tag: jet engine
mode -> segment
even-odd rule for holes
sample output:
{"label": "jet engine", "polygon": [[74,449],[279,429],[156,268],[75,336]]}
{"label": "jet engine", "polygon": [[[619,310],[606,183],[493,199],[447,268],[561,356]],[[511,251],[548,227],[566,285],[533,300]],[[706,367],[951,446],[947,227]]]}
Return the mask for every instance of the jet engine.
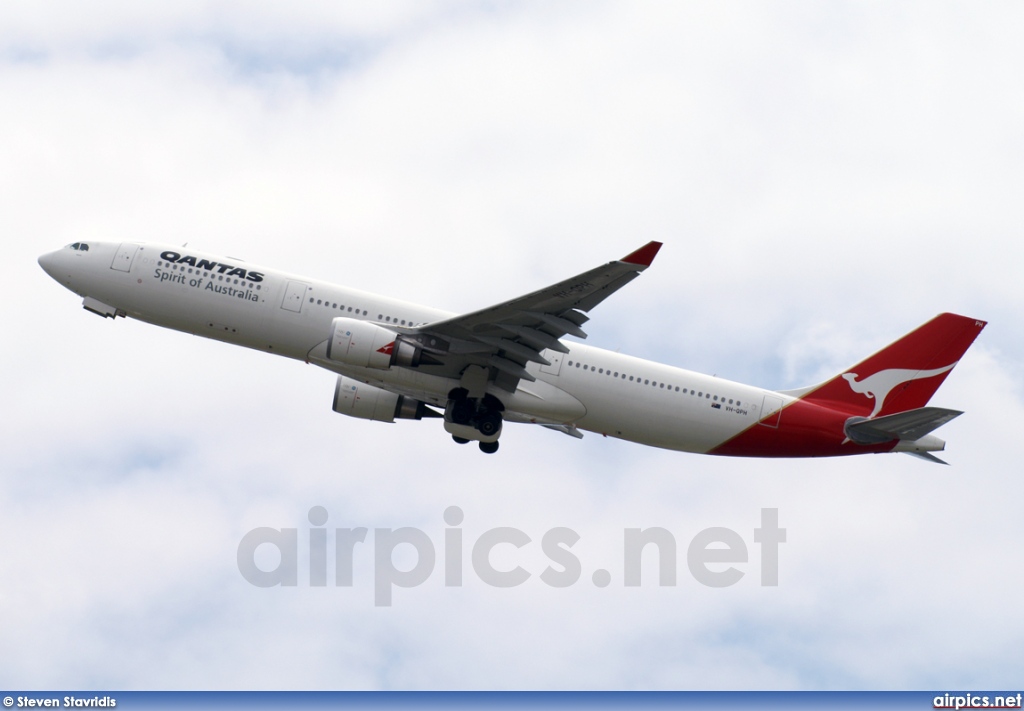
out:
{"label": "jet engine", "polygon": [[381,369],[390,369],[395,340],[398,334],[392,331],[368,322],[339,316],[333,320],[327,348],[327,359],[354,366]]}
{"label": "jet engine", "polygon": [[338,317],[333,320],[327,350],[328,359],[354,366],[378,369],[388,369],[394,365],[411,368],[428,363],[438,364],[437,360],[424,353],[418,345],[393,331],[372,323],[346,317]]}
{"label": "jet engine", "polygon": [[421,419],[425,417],[441,417],[442,415],[426,406],[423,402],[394,393],[344,376],[338,376],[334,398],[333,410],[338,413],[358,418],[392,423],[396,419]]}

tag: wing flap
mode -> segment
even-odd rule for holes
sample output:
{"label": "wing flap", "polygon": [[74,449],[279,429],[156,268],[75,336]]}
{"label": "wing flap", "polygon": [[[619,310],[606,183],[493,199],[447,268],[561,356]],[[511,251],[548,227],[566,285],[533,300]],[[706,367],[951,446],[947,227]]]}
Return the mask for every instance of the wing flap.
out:
{"label": "wing flap", "polygon": [[506,332],[520,338],[522,342],[532,346],[538,350],[549,349],[563,353],[568,353],[569,349],[556,338],[550,334],[535,328],[531,328],[524,326],[517,326],[502,324],[499,327]]}
{"label": "wing flap", "polygon": [[509,375],[532,382],[537,379],[531,374],[520,364],[508,359],[495,355],[491,355],[487,360],[487,364]]}
{"label": "wing flap", "polygon": [[483,342],[507,353],[519,356],[527,361],[535,362],[545,366],[551,365],[550,361],[541,356],[538,350],[530,346],[505,338],[499,338],[487,336],[478,336],[477,339]]}

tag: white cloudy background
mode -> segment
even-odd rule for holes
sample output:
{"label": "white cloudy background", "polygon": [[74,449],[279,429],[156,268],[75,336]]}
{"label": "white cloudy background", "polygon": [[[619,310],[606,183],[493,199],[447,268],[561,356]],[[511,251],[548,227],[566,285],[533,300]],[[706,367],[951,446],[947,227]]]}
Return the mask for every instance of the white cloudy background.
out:
{"label": "white cloudy background", "polygon": [[[4,285],[0,499],[0,688],[942,688],[1019,686],[1024,624],[1024,487],[1021,464],[1024,153],[1024,7],[1010,3],[468,3],[13,2],[0,8],[0,279]],[[727,460],[660,451],[588,434],[581,442],[547,430],[508,427],[495,457],[453,444],[436,421],[389,425],[350,420],[330,412],[333,376],[319,369],[136,323],[96,319],[37,267],[38,254],[77,240],[166,240],[458,311],[486,306],[617,257],[654,238],[666,244],[651,270],[592,314],[590,343],[779,389],[816,382],[946,309],[991,321],[933,402],[968,412],[945,428],[947,468],[896,455],[821,461]],[[309,528],[305,513],[316,504],[329,510],[328,528],[421,526],[439,546],[439,565],[426,585],[396,592],[392,608],[373,607],[372,536],[357,556],[355,587],[258,589],[244,582],[234,563],[239,538],[256,526]],[[461,506],[467,545],[492,526],[517,526],[536,542],[497,559],[535,573],[518,589],[488,589],[467,569],[463,589],[442,586],[443,510]],[[729,589],[705,589],[686,571],[685,546],[708,525],[733,527],[750,547],[745,578]],[[656,525],[672,531],[679,544],[678,585],[659,588],[651,555],[640,589],[622,586],[621,530]],[[555,525],[579,531],[583,577],[569,590],[544,586],[539,538]],[[778,588],[761,587],[754,532],[762,507],[777,507],[785,529]],[[601,590],[589,582],[597,567],[612,571],[613,584]]]}

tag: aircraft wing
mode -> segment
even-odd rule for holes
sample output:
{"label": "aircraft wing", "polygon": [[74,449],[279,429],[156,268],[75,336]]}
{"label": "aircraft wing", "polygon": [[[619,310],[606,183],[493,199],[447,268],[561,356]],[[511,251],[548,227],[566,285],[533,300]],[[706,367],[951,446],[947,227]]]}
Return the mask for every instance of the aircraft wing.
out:
{"label": "aircraft wing", "polygon": [[552,364],[540,353],[546,349],[564,353],[569,350],[558,340],[566,335],[587,338],[581,327],[589,318],[585,314],[638,275],[651,264],[661,246],[660,242],[653,241],[624,257],[534,292],[481,310],[405,330],[406,335],[421,345],[443,367],[427,369],[454,375],[462,372],[467,365],[475,364],[487,368],[496,384],[509,392],[514,391],[520,379],[536,380],[525,368],[527,363]]}

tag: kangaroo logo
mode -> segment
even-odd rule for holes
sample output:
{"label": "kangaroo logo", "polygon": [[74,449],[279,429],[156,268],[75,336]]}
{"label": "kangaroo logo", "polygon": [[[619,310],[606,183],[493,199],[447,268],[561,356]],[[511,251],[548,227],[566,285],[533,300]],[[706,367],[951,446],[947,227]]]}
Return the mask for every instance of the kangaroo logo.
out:
{"label": "kangaroo logo", "polygon": [[883,409],[885,399],[893,389],[909,381],[929,378],[949,371],[958,363],[955,362],[947,366],[933,370],[889,369],[880,371],[859,381],[857,373],[849,372],[842,375],[853,391],[875,400],[874,408],[868,419],[873,418]]}

